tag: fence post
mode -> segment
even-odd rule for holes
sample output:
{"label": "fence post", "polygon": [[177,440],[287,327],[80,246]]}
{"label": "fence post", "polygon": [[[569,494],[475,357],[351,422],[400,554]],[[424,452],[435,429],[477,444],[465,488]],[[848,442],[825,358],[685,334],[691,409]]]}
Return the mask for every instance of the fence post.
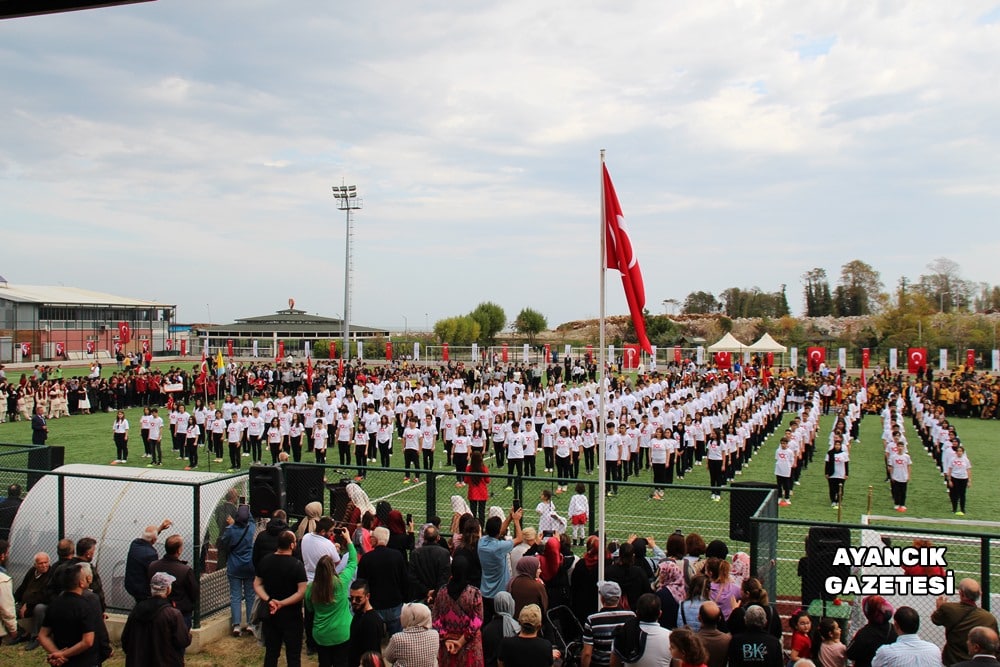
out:
{"label": "fence post", "polygon": [[596,521],[597,520],[596,513],[597,508],[596,499],[596,494],[597,482],[592,481],[588,481],[589,521],[589,534],[596,534],[597,530]]}
{"label": "fence post", "polygon": [[436,475],[433,470],[428,470],[426,476],[425,515],[425,521],[437,514],[436,509]]}
{"label": "fence post", "polygon": [[981,572],[980,576],[981,594],[980,598],[983,609],[990,611],[990,578],[991,574],[990,555],[990,538],[984,535],[981,539]]}
{"label": "fence post", "polygon": [[[202,557],[200,514],[200,483],[191,487],[193,492],[192,517],[193,535],[192,556],[194,575],[199,582],[204,569],[204,561]],[[200,628],[201,606],[201,597],[199,594],[194,601],[193,618],[193,628]]]}
{"label": "fence post", "polygon": [[61,540],[65,536],[65,477],[62,475],[57,475],[57,534]]}

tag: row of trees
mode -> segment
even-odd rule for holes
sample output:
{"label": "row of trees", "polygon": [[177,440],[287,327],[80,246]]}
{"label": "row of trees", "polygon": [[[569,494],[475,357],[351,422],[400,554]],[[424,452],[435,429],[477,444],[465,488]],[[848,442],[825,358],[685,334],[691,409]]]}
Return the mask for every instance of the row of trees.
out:
{"label": "row of trees", "polygon": [[[433,328],[435,336],[442,342],[447,342],[458,345],[470,344],[474,342],[491,344],[495,342],[497,334],[507,326],[507,319],[504,309],[496,303],[487,301],[481,303],[467,315],[454,316],[437,321]],[[532,343],[537,335],[548,328],[547,320],[543,314],[531,308],[523,308],[512,323],[513,330],[527,337]]]}
{"label": "row of trees", "polygon": [[[904,277],[900,279],[896,296],[887,293],[878,271],[868,263],[855,259],[842,265],[838,282],[832,289],[826,269],[817,266],[801,275],[805,315],[809,317],[833,316],[837,317],[860,316],[883,313],[899,303],[899,297],[907,295],[919,295],[929,304],[936,305],[934,312],[990,313],[1000,311],[1000,286],[963,279],[959,264],[943,256],[927,264],[927,272],[914,280]],[[683,303],[683,313],[688,314],[723,314],[730,318],[779,317],[790,314],[783,284],[777,292],[764,292],[757,287],[747,288],[732,287],[725,290],[716,298],[712,292],[698,291],[690,293]],[[663,302],[665,306],[678,305],[677,300],[669,299]]]}

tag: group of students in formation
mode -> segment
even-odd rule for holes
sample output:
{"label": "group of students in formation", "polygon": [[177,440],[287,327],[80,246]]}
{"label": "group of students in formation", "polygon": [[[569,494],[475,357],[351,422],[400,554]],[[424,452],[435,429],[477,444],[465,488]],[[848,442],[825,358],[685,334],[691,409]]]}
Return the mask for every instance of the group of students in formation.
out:
{"label": "group of students in formation", "polygon": [[929,456],[933,458],[945,481],[954,514],[958,516],[964,516],[966,508],[966,493],[972,482],[971,463],[953,425],[947,420],[945,407],[927,397],[915,386],[910,387],[909,394],[913,424]]}

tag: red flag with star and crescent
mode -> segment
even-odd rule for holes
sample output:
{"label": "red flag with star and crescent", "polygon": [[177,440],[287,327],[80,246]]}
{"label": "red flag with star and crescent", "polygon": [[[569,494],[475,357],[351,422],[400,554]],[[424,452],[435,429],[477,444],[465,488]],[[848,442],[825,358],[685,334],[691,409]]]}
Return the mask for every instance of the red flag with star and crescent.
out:
{"label": "red flag with star and crescent", "polygon": [[307,363],[306,382],[307,386],[310,391],[312,391],[314,370],[310,355],[307,359]]}
{"label": "red flag with star and crescent", "polygon": [[205,352],[203,351],[200,364],[200,370],[198,378],[199,382],[203,384],[207,381],[208,368],[207,359]]}
{"label": "red flag with star and crescent", "polygon": [[631,317],[640,348],[648,354],[652,354],[652,348],[647,336],[643,313],[645,302],[644,286],[641,272],[628,231],[619,201],[608,171],[606,165],[602,165],[603,171],[603,186],[606,247],[606,268],[616,270],[620,273]]}
{"label": "red flag with star and crescent", "polygon": [[126,345],[130,342],[131,338],[131,331],[130,327],[128,323],[124,321],[120,321],[118,324],[119,338],[122,345]]}
{"label": "red flag with star and crescent", "polygon": [[808,372],[814,372],[818,371],[820,367],[826,360],[826,349],[822,347],[809,347],[807,351],[807,368]]}
{"label": "red flag with star and crescent", "polygon": [[927,364],[927,348],[909,348],[907,354],[907,361],[908,373],[915,374],[922,370],[926,370]]}

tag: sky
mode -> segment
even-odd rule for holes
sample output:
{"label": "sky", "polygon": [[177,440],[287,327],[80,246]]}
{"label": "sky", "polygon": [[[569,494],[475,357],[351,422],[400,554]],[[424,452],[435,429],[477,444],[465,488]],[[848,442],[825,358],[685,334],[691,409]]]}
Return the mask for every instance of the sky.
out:
{"label": "sky", "polygon": [[[940,255],[958,261],[964,278],[999,284],[1000,128],[1000,5],[997,0],[964,2],[638,1],[535,0],[334,3],[245,0],[161,0],[150,3],[0,21],[0,274],[12,284],[67,285],[178,305],[178,321],[224,323],[285,308],[290,297],[305,311],[339,318],[344,310],[345,214],[332,196],[331,185],[356,185],[363,204],[353,221],[352,323],[398,329],[423,329],[489,299],[503,306],[510,321],[526,306],[544,313],[550,325],[599,315],[600,149],[605,155],[644,275],[647,308],[654,314],[695,290],[786,286],[791,308],[802,311],[802,273],[823,266],[834,285],[842,264],[859,258],[878,269],[888,289],[903,275],[916,279]],[[628,313],[620,279],[607,274],[607,313]]]}

